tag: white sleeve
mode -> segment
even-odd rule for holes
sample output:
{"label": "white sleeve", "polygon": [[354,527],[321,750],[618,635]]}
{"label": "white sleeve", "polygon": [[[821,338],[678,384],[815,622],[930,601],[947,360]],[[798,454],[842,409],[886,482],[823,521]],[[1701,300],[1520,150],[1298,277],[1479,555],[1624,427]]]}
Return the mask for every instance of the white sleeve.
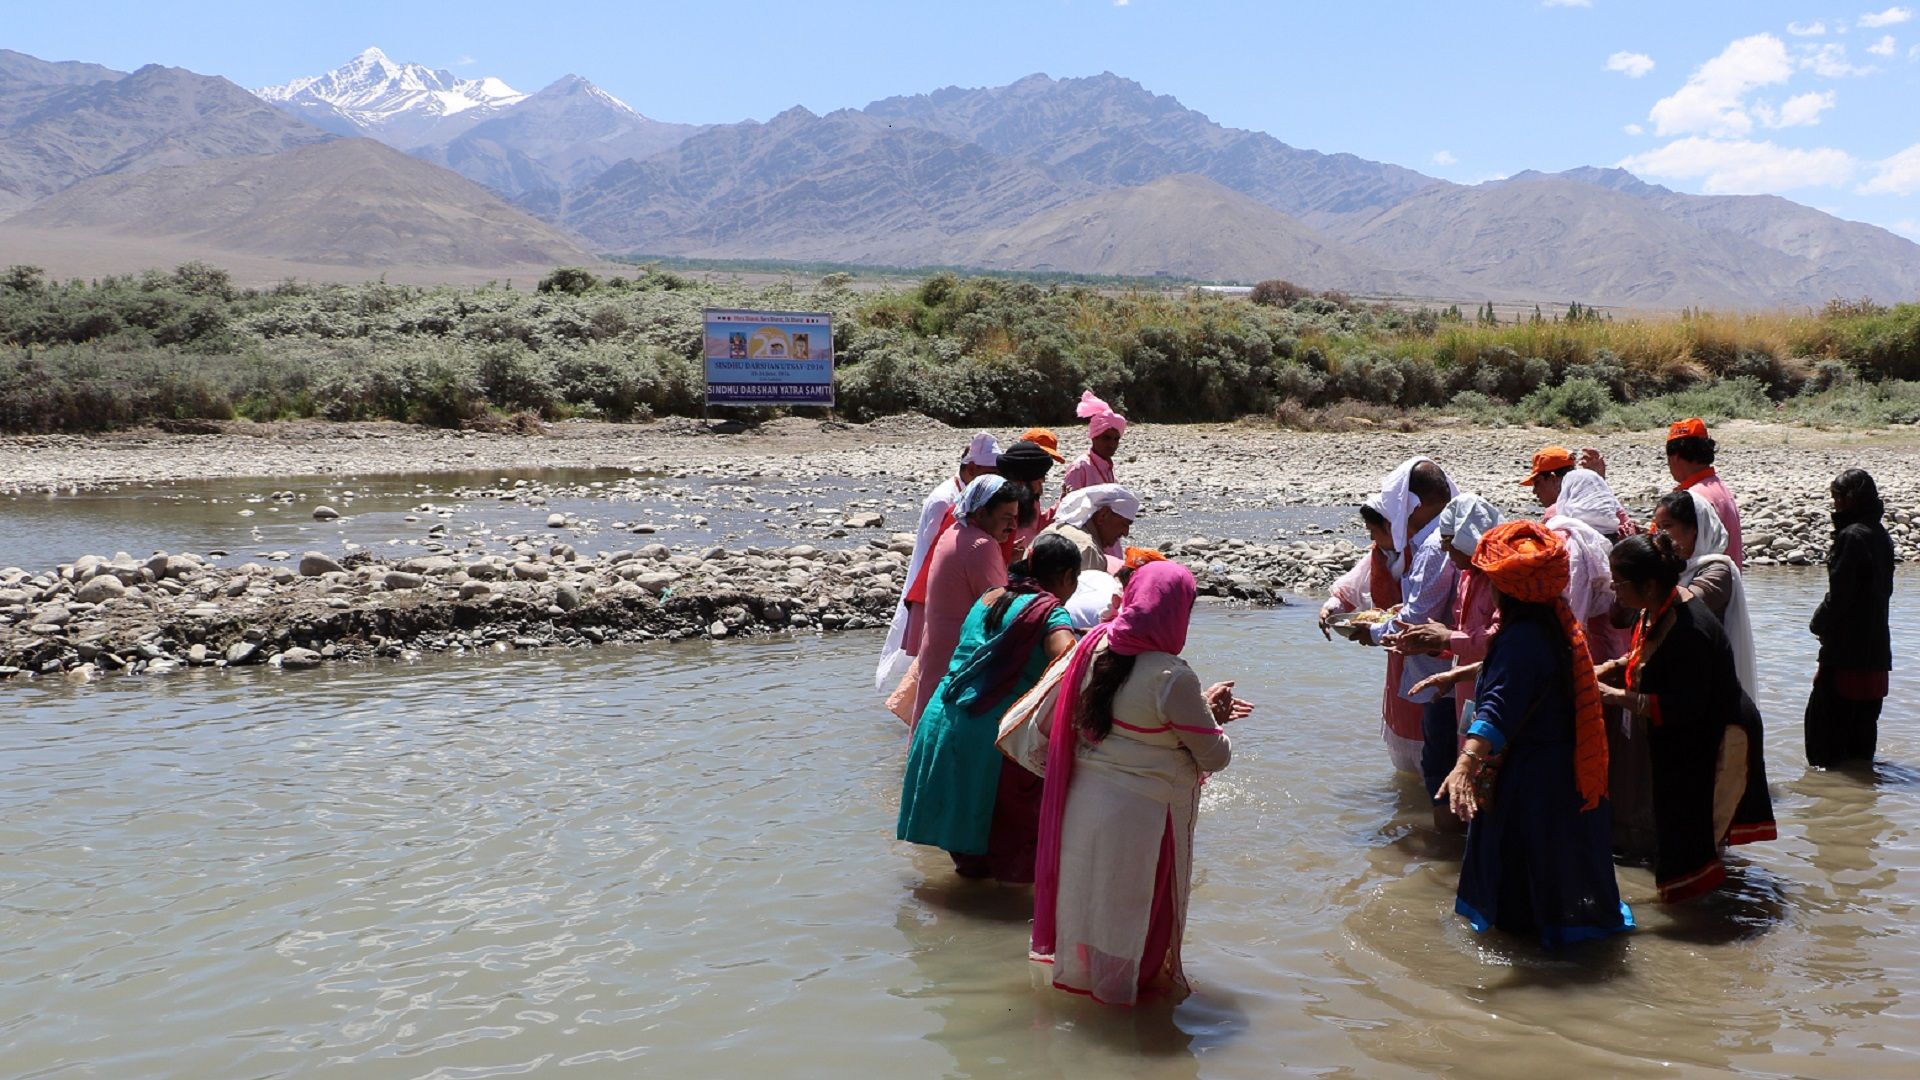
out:
{"label": "white sleeve", "polygon": [[1370,604],[1370,561],[1374,554],[1370,547],[1364,552],[1356,565],[1334,582],[1329,589],[1330,599],[1323,606],[1323,610],[1347,611],[1360,609]]}

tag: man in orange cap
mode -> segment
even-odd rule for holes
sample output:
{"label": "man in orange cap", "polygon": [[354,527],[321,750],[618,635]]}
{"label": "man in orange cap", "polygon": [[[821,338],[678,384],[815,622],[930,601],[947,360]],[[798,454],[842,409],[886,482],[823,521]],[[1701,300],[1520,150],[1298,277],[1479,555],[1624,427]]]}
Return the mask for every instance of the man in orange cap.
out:
{"label": "man in orange cap", "polygon": [[1531,487],[1539,504],[1546,509],[1542,517],[1549,518],[1554,516],[1564,478],[1575,466],[1574,457],[1568,449],[1558,446],[1549,446],[1542,449],[1533,456],[1531,472],[1518,482],[1522,485]]}
{"label": "man in orange cap", "polygon": [[1019,441],[1033,443],[1045,451],[1056,463],[1064,464],[1066,460],[1058,448],[1058,439],[1055,433],[1049,429],[1036,427],[1029,429],[1019,437]]}
{"label": "man in orange cap", "polygon": [[1731,556],[1737,566],[1744,570],[1744,554],[1738,505],[1733,494],[1719,477],[1714,466],[1716,446],[1703,420],[1696,417],[1679,421],[1670,427],[1665,449],[1670,473],[1676,482],[1676,491],[1696,490],[1715,510],[1728,534],[1727,554]]}
{"label": "man in orange cap", "polygon": [[[1037,446],[1053,459],[1055,463],[1064,464],[1066,460],[1058,448],[1058,437],[1051,429],[1036,427],[1029,429],[1020,436],[1020,441]],[[1052,524],[1058,506],[1049,506],[1039,511],[1035,533],[1046,530]]]}

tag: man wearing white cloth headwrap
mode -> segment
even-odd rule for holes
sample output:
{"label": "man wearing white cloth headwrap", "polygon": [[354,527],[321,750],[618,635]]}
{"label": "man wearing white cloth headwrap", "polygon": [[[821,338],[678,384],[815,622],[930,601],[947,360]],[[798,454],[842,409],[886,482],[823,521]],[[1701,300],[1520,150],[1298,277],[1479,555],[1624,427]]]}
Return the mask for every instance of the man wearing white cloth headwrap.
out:
{"label": "man wearing white cloth headwrap", "polygon": [[[1457,573],[1439,541],[1437,519],[1458,491],[1443,470],[1427,457],[1413,457],[1403,463],[1385,478],[1380,495],[1368,501],[1368,509],[1384,522],[1389,549],[1377,542],[1346,575],[1334,583],[1319,616],[1323,634],[1332,615],[1366,606],[1390,607],[1405,602],[1398,616],[1372,628],[1370,644],[1380,644],[1385,636],[1425,622],[1449,623]],[[1389,656],[1382,705],[1382,733],[1393,765],[1401,771],[1422,775],[1423,713],[1436,694],[1432,688],[1409,694],[1417,682],[1447,669],[1448,662],[1436,656],[1395,654]]]}
{"label": "man wearing white cloth headwrap", "polygon": [[927,496],[917,525],[915,544],[905,573],[905,583],[876,672],[875,689],[883,693],[906,674],[912,657],[918,650],[924,609],[927,560],[935,542],[954,520],[953,509],[963,489],[977,477],[995,472],[1000,448],[994,435],[985,431],[974,434],[960,462],[957,476],[946,479]]}
{"label": "man wearing white cloth headwrap", "polygon": [[1083,570],[1108,571],[1108,557],[1124,558],[1124,550],[1120,545],[1140,511],[1140,501],[1123,486],[1116,484],[1098,484],[1071,492],[1058,504],[1053,523],[1046,531],[1060,534],[1072,541],[1081,549]]}

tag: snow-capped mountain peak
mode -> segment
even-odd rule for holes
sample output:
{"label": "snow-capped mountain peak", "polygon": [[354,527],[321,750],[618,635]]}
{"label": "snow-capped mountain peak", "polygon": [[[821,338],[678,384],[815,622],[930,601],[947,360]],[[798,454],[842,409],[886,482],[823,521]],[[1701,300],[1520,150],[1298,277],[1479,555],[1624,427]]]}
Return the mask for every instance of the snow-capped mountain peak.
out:
{"label": "snow-capped mountain peak", "polygon": [[579,75],[569,73],[539,92],[536,96],[546,99],[576,99],[591,102],[633,119],[646,120],[644,116],[625,102]]}
{"label": "snow-capped mountain peak", "polygon": [[342,124],[397,146],[408,147],[446,135],[447,119],[459,117],[459,128],[480,121],[527,97],[499,78],[463,79],[446,70],[393,61],[379,47],[369,47],[346,63],[322,75],[297,78],[286,83],[256,90],[258,96],[305,117],[333,121],[322,125],[340,131]]}

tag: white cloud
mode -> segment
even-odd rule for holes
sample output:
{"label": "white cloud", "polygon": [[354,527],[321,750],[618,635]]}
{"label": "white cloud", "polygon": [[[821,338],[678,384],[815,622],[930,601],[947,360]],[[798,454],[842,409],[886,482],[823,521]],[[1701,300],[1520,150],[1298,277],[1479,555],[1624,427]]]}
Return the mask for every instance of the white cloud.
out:
{"label": "white cloud", "polygon": [[1822,45],[1802,47],[1798,52],[1798,63],[1801,68],[1808,69],[1823,77],[1832,78],[1841,78],[1871,74],[1878,70],[1871,66],[1859,67],[1850,63],[1845,45],[1828,43]]}
{"label": "white cloud", "polygon": [[1627,134],[1633,136],[1638,136],[1644,134],[1644,129],[1640,124],[1634,123],[1629,123],[1624,126],[1623,131]]}
{"label": "white cloud", "polygon": [[1877,28],[1905,23],[1913,18],[1913,10],[1895,5],[1881,12],[1864,14],[1858,20],[1857,25],[1864,28]]}
{"label": "white cloud", "polygon": [[1819,123],[1821,113],[1834,107],[1836,103],[1836,95],[1833,91],[1804,93],[1787,99],[1777,110],[1769,104],[1761,103],[1754,106],[1753,111],[1768,128],[1779,128],[1814,125]]}
{"label": "white cloud", "polygon": [[[1690,136],[1645,153],[1629,156],[1618,165],[1640,175],[1701,181],[1704,191],[1714,194],[1747,194],[1843,184],[1856,172],[1857,162],[1845,152],[1834,148],[1799,149],[1782,147],[1771,142]],[[1920,148],[1915,149],[1916,183],[1920,185]]]}
{"label": "white cloud", "polygon": [[1117,7],[1124,7],[1129,6],[1131,0],[1113,0],[1113,5]]}
{"label": "white cloud", "polygon": [[1872,45],[1868,46],[1866,51],[1872,54],[1887,57],[1894,56],[1897,47],[1895,38],[1891,35],[1884,35]]}
{"label": "white cloud", "polygon": [[1592,0],[1542,0],[1542,7],[1588,8],[1592,7]]}
{"label": "white cloud", "polygon": [[455,66],[470,66],[478,62],[475,58],[469,55],[463,55],[455,62]]}
{"label": "white cloud", "polygon": [[1452,152],[1442,149],[1434,153],[1431,159],[1433,164],[1443,166],[1449,166],[1457,163],[1458,159]]}
{"label": "white cloud", "polygon": [[1915,144],[1886,159],[1877,163],[1875,175],[1858,189],[1864,194],[1889,194],[1907,196],[1920,192],[1920,144]]}
{"label": "white cloud", "polygon": [[1920,220],[1910,219],[1901,219],[1891,223],[1890,227],[1893,231],[1904,234],[1913,238],[1920,239]]}
{"label": "white cloud", "polygon": [[1648,114],[1658,135],[1676,135],[1703,132],[1718,135],[1744,135],[1754,126],[1743,99],[1755,88],[1786,82],[1795,70],[1783,42],[1771,34],[1763,33],[1735,40],[1721,53],[1700,66],[1677,92],[1656,102]]}
{"label": "white cloud", "polygon": [[1605,66],[1606,70],[1624,73],[1630,78],[1638,79],[1649,73],[1655,67],[1655,63],[1651,57],[1645,54],[1626,51],[1619,51],[1609,56]]}
{"label": "white cloud", "polygon": [[1799,36],[1821,36],[1827,32],[1827,27],[1823,21],[1816,20],[1808,23],[1793,22],[1788,24],[1787,31],[1790,35]]}

